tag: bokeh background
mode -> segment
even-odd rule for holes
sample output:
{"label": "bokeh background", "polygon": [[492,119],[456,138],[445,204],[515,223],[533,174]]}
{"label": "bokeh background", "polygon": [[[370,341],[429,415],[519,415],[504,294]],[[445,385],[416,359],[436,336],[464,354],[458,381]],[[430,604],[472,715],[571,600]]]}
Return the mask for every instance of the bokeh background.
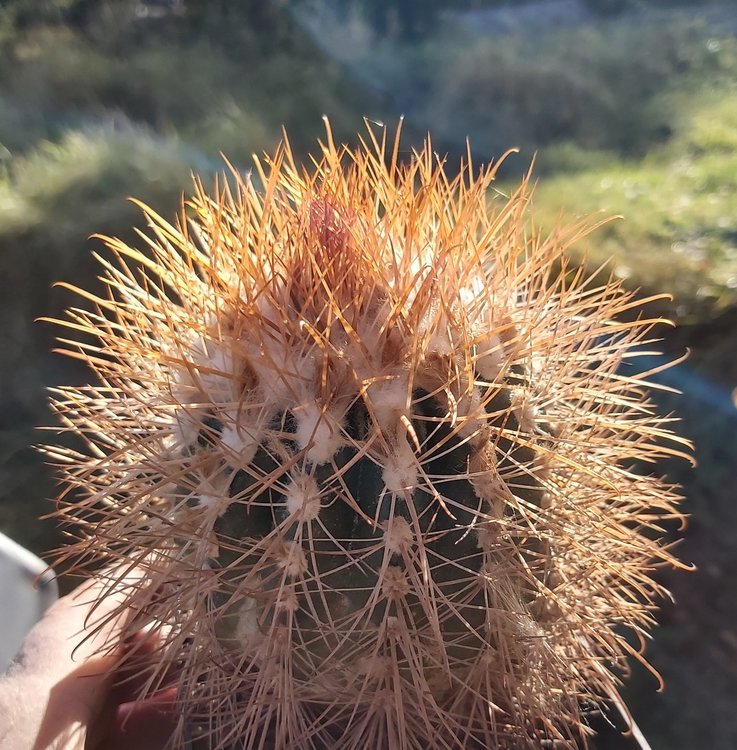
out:
{"label": "bokeh background", "polygon": [[[94,289],[97,271],[90,252],[101,245],[89,236],[99,231],[133,241],[140,211],[125,199],[134,194],[166,216],[174,213],[195,172],[211,180],[224,166],[221,151],[239,168],[248,169],[252,153],[274,148],[284,124],[297,153],[304,157],[323,131],[321,115],[329,115],[337,138],[352,142],[367,118],[394,126],[402,114],[407,150],[431,130],[438,151],[457,161],[469,136],[477,161],[489,162],[514,145],[521,150],[505,162],[497,189],[504,194],[536,159],[535,216],[544,229],[566,216],[622,214],[581,244],[574,257],[593,266],[610,257],[614,273],[645,295],[662,291],[673,295],[656,306],[679,325],[662,331],[664,352],[673,357],[691,349],[689,361],[657,378],[685,395],[660,394],[662,408],[679,412],[682,432],[695,441],[698,470],[678,461],[655,468],[683,485],[690,522],[679,555],[697,566],[696,573],[657,572],[674,592],[677,605],[664,604],[649,658],[667,683],[662,695],[649,672],[636,665],[624,693],[653,750],[737,749],[737,309],[737,8],[733,2],[635,0],[140,0],[0,0],[0,529],[42,556],[64,542],[55,521],[37,519],[53,509],[56,484],[32,445],[47,438],[34,429],[54,422],[46,407],[46,386],[86,381],[82,367],[51,353],[55,331],[35,318],[59,315],[74,297],[52,283],[60,279]],[[635,743],[603,725],[597,748],[625,750]]]}

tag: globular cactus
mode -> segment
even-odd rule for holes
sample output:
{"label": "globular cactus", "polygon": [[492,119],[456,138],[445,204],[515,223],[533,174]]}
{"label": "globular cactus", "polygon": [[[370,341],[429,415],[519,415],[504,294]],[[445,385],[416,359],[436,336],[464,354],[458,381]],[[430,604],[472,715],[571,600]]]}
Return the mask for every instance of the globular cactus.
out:
{"label": "globular cactus", "polygon": [[197,747],[370,750],[575,747],[587,743],[585,706],[616,700],[617,675],[639,651],[628,640],[628,631],[640,638],[653,623],[653,600],[665,592],[650,578],[655,562],[675,562],[659,539],[663,520],[677,517],[675,489],[632,470],[632,464],[679,452],[678,442],[648,402],[646,376],[626,367],[658,322],[633,313],[640,305],[615,282],[569,268],[563,255],[582,227],[540,238],[528,216],[529,192],[526,182],[509,198],[490,200],[495,168],[473,169],[470,159],[451,177],[429,145],[401,161],[398,142],[372,130],[356,150],[335,146],[330,132],[309,169],[297,168],[287,144],[257,166],[255,176],[225,181],[209,198],[199,183],[175,227],[144,206],[150,229],[141,250],[107,239],[113,257],[101,257],[108,296],[80,292],[95,310],[71,310],[65,325],[77,335],[67,347],[90,364],[100,384],[57,390],[53,402],[66,427],[86,440],[86,452],[52,451],[79,496],[64,510],[82,524],[81,558],[144,567],[151,585],[130,587],[128,602],[138,613],[128,631],[150,622],[161,631],[160,663],[145,688],[152,692],[174,676],[181,722],[172,747],[191,739]]}

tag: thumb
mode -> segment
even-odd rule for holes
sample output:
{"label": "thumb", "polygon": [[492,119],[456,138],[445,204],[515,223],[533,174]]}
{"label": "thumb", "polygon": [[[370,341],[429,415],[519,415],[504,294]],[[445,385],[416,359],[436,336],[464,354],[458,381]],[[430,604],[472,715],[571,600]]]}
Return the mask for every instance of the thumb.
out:
{"label": "thumb", "polygon": [[137,584],[141,577],[136,571],[128,575],[114,571],[80,587],[71,594],[54,603],[28,635],[20,652],[4,677],[0,678],[0,713],[5,719],[5,725],[0,731],[0,750],[80,750],[84,747],[86,728],[101,709],[111,685],[111,675],[118,658],[116,646],[117,635],[128,616],[121,592]]}

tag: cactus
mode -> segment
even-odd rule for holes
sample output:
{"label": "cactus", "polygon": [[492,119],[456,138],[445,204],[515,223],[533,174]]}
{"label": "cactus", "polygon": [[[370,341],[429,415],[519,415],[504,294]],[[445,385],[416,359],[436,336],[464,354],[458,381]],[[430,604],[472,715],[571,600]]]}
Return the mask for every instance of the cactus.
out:
{"label": "cactus", "polygon": [[428,143],[403,163],[398,141],[372,129],[356,149],[336,146],[329,130],[309,170],[297,166],[287,143],[256,164],[255,175],[222,182],[209,197],[200,182],[175,226],[143,206],[150,228],[141,251],[108,238],[109,255],[102,257],[107,297],[76,290],[93,305],[68,312],[67,352],[88,362],[100,383],[55,391],[53,403],[66,428],[85,440],[82,451],[48,449],[77,493],[60,511],[81,526],[81,539],[73,551],[82,560],[144,567],[150,585],[130,587],[128,601],[138,614],[126,627],[131,633],[147,621],[161,632],[160,664],[144,688],[150,694],[175,674],[180,725],[171,747],[313,749],[567,748],[587,744],[586,707],[617,700],[617,682],[629,656],[645,661],[626,633],[641,638],[653,622],[653,602],[665,592],[650,576],[655,563],[676,563],[660,539],[663,523],[677,517],[675,488],[633,471],[632,464],[684,451],[649,401],[646,375],[625,369],[657,324],[616,281],[568,267],[563,253],[585,230],[579,225],[541,238],[529,217],[530,190],[526,179],[510,198],[488,201],[496,166],[476,170],[469,159],[451,177]]}

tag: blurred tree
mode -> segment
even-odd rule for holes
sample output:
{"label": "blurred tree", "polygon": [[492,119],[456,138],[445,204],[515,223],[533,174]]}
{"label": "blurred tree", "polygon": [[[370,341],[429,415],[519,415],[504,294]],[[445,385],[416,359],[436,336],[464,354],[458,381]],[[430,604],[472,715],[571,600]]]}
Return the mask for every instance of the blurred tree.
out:
{"label": "blurred tree", "polygon": [[[0,31],[20,31],[39,24],[64,23],[81,29],[96,21],[106,13],[120,17],[121,7],[165,6],[177,10],[193,24],[202,24],[210,28],[227,28],[228,24],[244,24],[253,29],[268,32],[284,25],[287,7],[309,4],[310,0],[0,0]],[[395,35],[406,40],[417,39],[431,32],[436,26],[444,11],[500,7],[506,5],[522,5],[541,0],[345,0],[341,2],[335,1],[335,8],[339,12],[357,8],[376,32],[382,35]],[[707,5],[711,0],[579,0],[598,16],[613,15],[627,10],[651,6],[690,5]]]}
{"label": "blurred tree", "polygon": [[602,16],[608,16],[615,15],[631,8],[636,4],[636,0],[582,0],[582,5],[586,6],[591,11],[597,15]]}
{"label": "blurred tree", "polygon": [[23,29],[33,25],[51,20],[57,21],[61,19],[62,12],[68,3],[64,0],[7,0],[0,5],[1,18],[3,27],[7,29]]}
{"label": "blurred tree", "polygon": [[0,27],[6,34],[25,31],[37,26],[62,24],[83,30],[105,16],[113,14],[117,17],[127,9],[131,17],[136,6],[140,4],[139,0],[0,0]]}
{"label": "blurred tree", "polygon": [[417,39],[425,35],[433,29],[437,21],[439,12],[451,5],[447,0],[376,0],[372,2],[365,0],[362,3],[365,16],[378,33],[386,35],[394,31],[400,36],[406,39]]}
{"label": "blurred tree", "polygon": [[183,0],[177,24],[169,24],[176,33],[182,32],[196,39],[207,39],[209,43],[225,52],[229,58],[236,60],[252,57],[260,51],[266,56],[304,54],[309,43],[310,54],[315,54],[314,46],[303,33],[298,33],[298,28],[285,2],[272,0]]}
{"label": "blurred tree", "polygon": [[190,22],[240,22],[247,21],[248,24],[256,27],[269,26],[277,15],[279,8],[276,3],[265,0],[240,0],[236,3],[231,0],[187,0],[184,4],[185,13]]}
{"label": "blurred tree", "polygon": [[712,0],[580,0],[582,4],[588,8],[595,15],[604,17],[616,15],[627,11],[647,9],[649,7],[667,7],[688,5],[693,6],[706,5],[711,4]]}

